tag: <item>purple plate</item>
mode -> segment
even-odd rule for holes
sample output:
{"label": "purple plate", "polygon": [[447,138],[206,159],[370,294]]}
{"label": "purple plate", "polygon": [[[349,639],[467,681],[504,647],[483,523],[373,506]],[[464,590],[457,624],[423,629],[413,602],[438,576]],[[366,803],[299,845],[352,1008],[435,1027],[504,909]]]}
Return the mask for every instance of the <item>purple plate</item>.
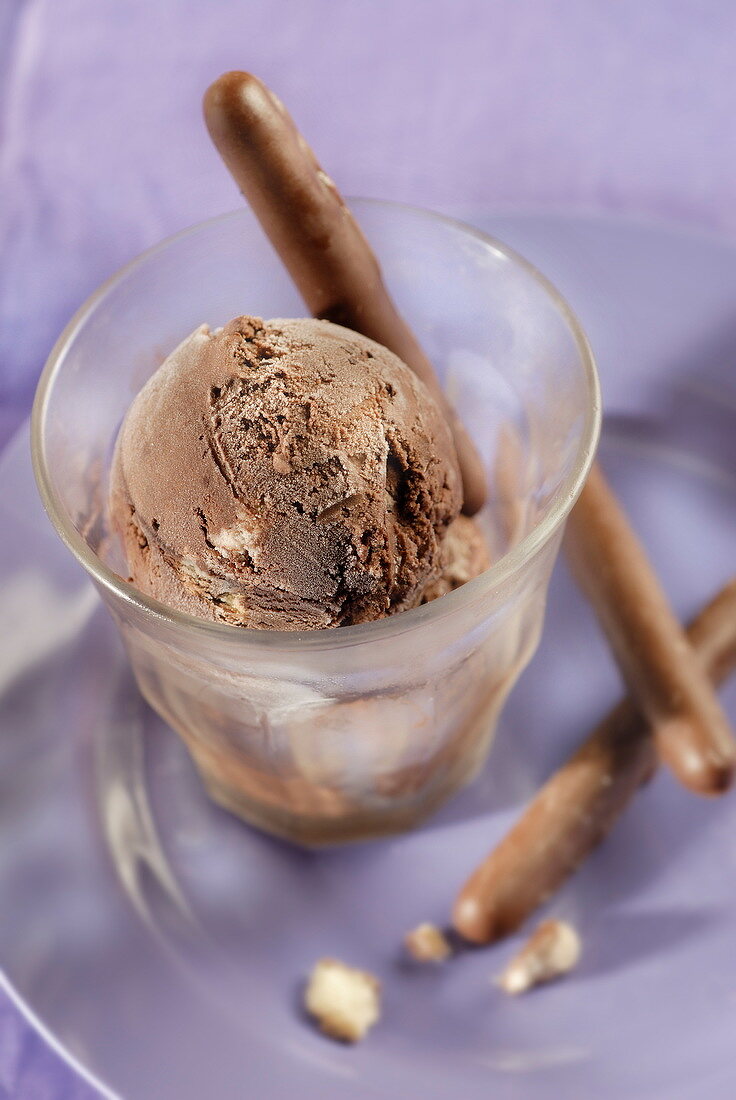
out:
{"label": "purple plate", "polygon": [[[736,1092],[733,1034],[736,1027],[736,796],[711,803],[683,793],[665,773],[640,795],[608,841],[547,909],[579,926],[585,949],[580,969],[568,979],[519,999],[508,999],[491,984],[518,941],[464,954],[440,970],[413,969],[401,959],[401,936],[421,919],[445,922],[453,895],[466,874],[515,818],[524,801],[621,692],[606,647],[562,566],[556,571],[541,649],[511,697],[489,763],[479,779],[417,833],[322,854],[302,852],[259,834],[207,803],[180,743],[137,697],[114,631],[89,585],[44,518],[32,482],[26,432],[20,433],[0,462],[0,525],[19,534],[0,543],[0,626],[6,639],[0,670],[0,964],[17,1002],[73,1063],[115,1095],[161,1099],[397,1097],[523,1100],[732,1097]],[[659,568],[679,612],[688,616],[736,570],[736,249],[692,234],[597,219],[478,215],[470,219],[523,252],[555,281],[577,310],[598,356],[608,414],[600,455]],[[384,981],[384,1018],[360,1047],[344,1049],[317,1034],[299,1012],[300,984],[315,960],[326,953],[375,971]],[[724,696],[736,718],[734,686]]]}

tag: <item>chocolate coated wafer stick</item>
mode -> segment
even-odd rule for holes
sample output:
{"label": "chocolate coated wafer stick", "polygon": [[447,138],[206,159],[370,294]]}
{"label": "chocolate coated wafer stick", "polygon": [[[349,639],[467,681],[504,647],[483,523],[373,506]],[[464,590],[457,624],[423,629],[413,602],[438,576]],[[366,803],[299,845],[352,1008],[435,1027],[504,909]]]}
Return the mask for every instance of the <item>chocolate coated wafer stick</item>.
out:
{"label": "chocolate coated wafer stick", "polygon": [[595,464],[568,522],[566,547],[576,578],[589,599],[606,634],[630,692],[655,730],[657,751],[684,785],[700,794],[719,794],[731,786],[736,768],[736,745],[728,722],[705,673],[672,610],[647,556],[599,468]]}
{"label": "chocolate coated wafer stick", "polygon": [[313,315],[346,326],[371,338],[392,350],[421,378],[444,409],[452,430],[463,482],[465,514],[475,514],[486,498],[486,475],[474,445],[444,395],[432,365],[394,305],[384,285],[376,257],[330,178],[324,173],[280,101],[256,77],[244,72],[229,72],[217,79],[204,96],[204,115],[209,132],[224,161],[284,263]]}
{"label": "chocolate coated wafer stick", "polygon": [[[479,944],[492,942],[514,931],[567,880],[591,851],[604,838],[640,786],[656,770],[657,758],[649,725],[630,699],[620,703],[540,790],[517,823],[472,874],[457,897],[452,914],[453,927],[466,939]],[[736,580],[732,581],[695,619],[687,633],[703,670],[717,685],[736,665]]]}

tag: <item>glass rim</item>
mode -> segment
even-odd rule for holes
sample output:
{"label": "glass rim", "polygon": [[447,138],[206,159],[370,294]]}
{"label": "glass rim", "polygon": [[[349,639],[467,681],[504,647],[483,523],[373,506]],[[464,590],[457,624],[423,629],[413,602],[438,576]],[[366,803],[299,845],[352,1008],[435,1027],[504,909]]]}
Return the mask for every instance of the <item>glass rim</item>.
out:
{"label": "glass rim", "polygon": [[541,550],[567,518],[585,482],[595,454],[601,427],[601,395],[595,360],[588,339],[574,311],[552,282],[518,252],[482,231],[458,219],[409,204],[368,198],[349,198],[350,205],[402,210],[447,225],[476,239],[497,254],[524,270],[546,293],[568,325],[580,359],[588,392],[582,431],[572,469],[553,496],[543,517],[527,534],[480,575],[432,602],[375,621],[329,629],[290,631],[254,629],[203,619],[171,607],[144,593],[114,572],[91,548],[72,523],[53,488],[46,457],[46,423],[54,385],[75,338],[107,295],[141,266],[180,241],[227,220],[238,220],[249,212],[243,207],[196,223],[164,239],[133,258],[99,286],[76,311],[59,336],[46,361],[36,389],[31,418],[31,448],[34,473],[44,507],[59,536],[97,584],[130,607],[180,629],[193,630],[221,643],[239,644],[270,650],[334,649],[379,640],[433,624],[503,585]]}

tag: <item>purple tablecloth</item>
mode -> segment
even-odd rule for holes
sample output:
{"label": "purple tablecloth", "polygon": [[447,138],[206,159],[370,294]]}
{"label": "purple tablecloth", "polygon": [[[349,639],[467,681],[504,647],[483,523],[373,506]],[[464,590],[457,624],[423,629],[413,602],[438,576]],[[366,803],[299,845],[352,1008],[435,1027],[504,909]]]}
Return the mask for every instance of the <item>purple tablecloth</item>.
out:
{"label": "purple tablecloth", "polygon": [[[279,92],[343,190],[437,207],[581,206],[649,217],[681,219],[736,234],[736,150],[733,134],[733,44],[736,34],[736,8],[726,0],[616,0],[270,0],[0,0],[0,440],[26,414],[39,370],[58,330],[95,285],[143,248],[192,222],[235,206],[239,198],[206,139],[199,112],[200,93],[219,72],[229,68],[251,68]],[[0,1098],[51,1100],[94,1096],[38,1039],[0,992]]]}

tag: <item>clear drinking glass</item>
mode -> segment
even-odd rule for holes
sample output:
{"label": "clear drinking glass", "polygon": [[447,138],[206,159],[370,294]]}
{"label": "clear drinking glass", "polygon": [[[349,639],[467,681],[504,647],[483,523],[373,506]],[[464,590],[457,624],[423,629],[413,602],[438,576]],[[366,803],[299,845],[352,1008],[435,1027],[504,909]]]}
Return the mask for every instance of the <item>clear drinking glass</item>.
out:
{"label": "clear drinking glass", "polygon": [[68,325],[49,358],[39,386],[33,413],[34,466],[44,504],[59,534],[90,575],[119,628],[140,689],[152,707],[184,738],[212,798],[261,829],[307,844],[343,841],[404,830],[418,823],[474,776],[486,755],[502,703],[538,644],[550,572],[560,545],[563,527],[592,461],[600,425],[600,401],[594,362],[579,323],[555,289],[523,259],[489,237],[444,217],[393,204],[356,200],[352,206],[381,263],[391,292],[433,360],[456,407],[479,447],[489,473],[489,503],[480,519],[492,548],[493,566],[484,574],[431,604],[376,622],[337,629],[297,633],[249,630],[200,620],[169,608],[127,584],[125,563],[106,523],[107,478],[114,440],[130,401],[169,351],[202,322],[217,326],[242,313],[267,317],[303,316],[303,304],[247,209],[197,225],[142,255],[98,290]]}

